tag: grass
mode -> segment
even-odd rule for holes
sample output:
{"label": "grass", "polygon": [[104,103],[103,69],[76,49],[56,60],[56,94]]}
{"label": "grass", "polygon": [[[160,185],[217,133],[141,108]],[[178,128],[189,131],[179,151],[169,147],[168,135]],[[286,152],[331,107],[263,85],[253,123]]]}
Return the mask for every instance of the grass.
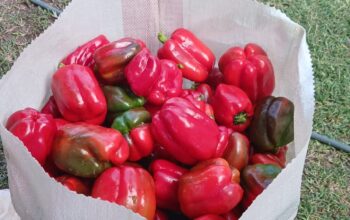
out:
{"label": "grass", "polygon": [[[318,132],[340,140],[346,143],[350,144],[350,107],[350,13],[349,15],[350,0],[262,0],[262,1],[283,11],[292,19],[303,26],[308,34],[307,40],[311,51],[315,76],[316,94],[316,109],[314,121],[314,129]],[[301,202],[297,219],[349,219],[350,213],[350,155],[314,141],[311,141],[307,157],[303,178]],[[35,7],[26,1],[16,0],[1,0],[0,5],[0,75],[5,74],[24,47],[50,24],[56,18],[50,13]],[[0,149],[0,189],[7,187],[5,164],[1,146]],[[51,2],[57,6],[61,7],[67,4],[68,0],[55,0]]]}

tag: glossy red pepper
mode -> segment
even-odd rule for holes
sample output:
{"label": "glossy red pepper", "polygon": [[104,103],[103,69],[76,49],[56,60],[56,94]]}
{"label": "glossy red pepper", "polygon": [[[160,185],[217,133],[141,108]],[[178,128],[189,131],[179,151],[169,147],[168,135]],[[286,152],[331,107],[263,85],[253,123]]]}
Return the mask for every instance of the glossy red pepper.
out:
{"label": "glossy red pepper", "polygon": [[197,87],[195,91],[200,93],[202,97],[202,100],[206,102],[207,104],[211,98],[212,98],[213,94],[212,88],[207,84],[203,83],[198,86]]}
{"label": "glossy red pepper", "polygon": [[157,142],[165,148],[176,159],[181,162],[189,165],[194,164],[198,161],[209,159],[215,157],[215,155],[220,135],[219,129],[214,120],[208,117],[205,113],[198,109],[190,102],[183,98],[176,97],[168,100],[162,107],[153,117],[151,127],[153,136]]}
{"label": "glossy red pepper", "polygon": [[237,87],[229,85],[224,84],[220,84],[217,88],[211,102],[214,112],[215,118],[217,122],[236,131],[242,132],[249,126],[251,119],[253,115],[253,107],[251,102],[245,92]]}
{"label": "glossy red pepper", "polygon": [[52,157],[57,167],[65,172],[76,176],[89,178],[92,177],[96,177],[106,169],[113,165],[119,165],[125,162],[129,156],[129,148],[127,143],[120,132],[113,129],[84,123],[71,123],[60,128],[57,132],[54,142],[52,152]]}
{"label": "glossy red pepper", "polygon": [[286,160],[286,156],[287,146],[285,146],[280,148],[279,148],[277,152],[275,153],[257,153],[253,154],[250,160],[250,163],[253,164],[273,164],[279,166],[280,168],[284,168],[285,166]]}
{"label": "glossy red pepper", "polygon": [[223,215],[221,216],[223,216],[225,220],[239,220],[239,219],[243,212],[242,211],[240,207],[241,206],[237,206],[237,207],[230,211],[231,212],[226,213]]}
{"label": "glossy red pepper", "polygon": [[224,76],[222,72],[217,68],[215,67],[209,74],[207,79],[206,82],[209,86],[210,85],[213,90],[215,90],[218,85],[224,83]]}
{"label": "glossy red pepper", "polygon": [[87,67],[75,64],[71,64],[63,67],[57,70],[57,71],[53,76],[51,84],[51,88],[59,110],[61,113],[64,119],[73,122],[85,122],[93,124],[102,124],[105,118],[107,111],[107,106],[105,97],[92,71]]}
{"label": "glossy red pepper", "polygon": [[59,66],[61,67],[65,65],[76,64],[77,64],[89,67],[89,68],[93,69],[95,65],[95,60],[94,62],[93,56],[96,50],[101,47],[109,43],[109,41],[104,35],[100,35],[80,46],[61,61]]}
{"label": "glossy red pepper", "polygon": [[236,206],[241,200],[243,195],[243,191],[240,185],[232,180],[232,171],[227,161],[221,158],[217,158],[210,160],[204,161],[198,164],[180,178],[178,196],[182,212],[187,216],[191,218],[195,218],[201,216],[201,215],[212,214],[220,215],[228,212]]}
{"label": "glossy red pepper", "polygon": [[244,188],[244,197],[242,201],[242,204],[244,208],[246,208],[250,206],[250,205],[260,193],[262,193],[273,180],[281,171],[281,167],[271,164],[256,164],[252,165],[246,166],[242,173],[242,185]]}
{"label": "glossy red pepper", "polygon": [[248,96],[251,100],[254,103],[263,98],[272,94],[275,86],[275,80],[273,67],[265,51],[259,46],[251,43],[246,45],[244,49],[239,47],[233,47],[228,49],[221,57],[219,61],[219,67],[224,76],[225,83],[236,86],[240,88],[247,93]]}
{"label": "glossy red pepper", "polygon": [[237,169],[241,171],[242,169],[248,165],[249,160],[249,156],[250,146],[248,138],[244,135],[238,132],[233,132],[229,137],[228,145],[223,155],[223,158],[227,160],[231,167],[235,167]]}
{"label": "glossy red pepper", "polygon": [[56,118],[54,119],[57,129],[59,129],[63,126],[70,123],[70,122],[67,121],[61,118]]}
{"label": "glossy red pepper", "polygon": [[126,139],[129,145],[129,149],[130,153],[129,158],[130,161],[135,161],[139,160],[144,157],[150,155],[154,147],[154,142],[151,133],[150,124],[145,124],[140,126],[139,126],[130,130],[129,134],[124,136]]}
{"label": "glossy red pepper", "polygon": [[154,220],[168,220],[168,216],[162,211],[158,209],[157,208],[155,215]]}
{"label": "glossy red pepper", "polygon": [[204,101],[205,99],[204,95],[200,92],[193,90],[183,90],[180,96],[180,97],[184,98],[189,101],[197,108],[206,114],[211,118],[214,119],[214,112],[212,106]]}
{"label": "glossy red pepper", "polygon": [[143,49],[144,43],[139,40],[131,38],[122,38],[122,39],[112,42],[101,47],[94,53],[94,59],[96,63],[96,67],[97,77],[102,82],[106,84],[114,85],[124,80],[124,70],[125,66],[129,63],[134,56]]}
{"label": "glossy red pepper", "polygon": [[167,60],[160,60],[152,55],[146,48],[138,54],[132,60],[125,69],[125,74],[129,84],[132,90],[136,95],[144,97],[151,103],[155,105],[159,105],[163,104],[166,100],[172,97],[176,97],[180,95],[182,90],[182,76],[181,72],[173,61]]}
{"label": "glossy red pepper", "polygon": [[207,214],[208,215],[204,215],[196,218],[193,220],[225,220],[225,218],[223,218],[223,217],[219,215]]}
{"label": "glossy red pepper", "polygon": [[45,114],[41,113],[34,109],[30,108],[25,108],[27,109],[20,110],[12,114],[8,119],[6,124],[6,128],[13,134],[19,138],[27,148],[34,158],[43,166],[47,157],[51,151],[51,146],[57,129],[53,117],[49,114]]}
{"label": "glossy red pepper", "polygon": [[196,82],[201,82],[205,81],[209,73],[212,69],[215,63],[215,57],[212,51],[192,33],[190,31],[183,28],[179,28],[172,33],[169,39],[163,34],[158,34],[158,38],[164,45],[158,51],[158,57],[162,59],[169,59],[173,61],[180,66],[182,72],[184,77],[188,79],[192,80]]}
{"label": "glossy red pepper", "polygon": [[176,211],[180,211],[180,208],[178,200],[178,182],[181,176],[185,174],[187,170],[169,161],[161,159],[157,159],[152,162],[150,166],[150,172],[152,173],[155,184],[156,195],[157,207],[162,208],[168,210]]}
{"label": "glossy red pepper", "polygon": [[229,139],[231,131],[227,128],[223,126],[219,126],[220,136],[216,151],[215,156],[216,157],[222,157],[228,146]]}
{"label": "glossy red pepper", "polygon": [[76,177],[68,175],[64,175],[56,178],[57,181],[61,183],[70,190],[73,191],[74,191],[79,194],[83,194],[88,196],[90,193],[90,188],[86,181],[84,181]]}
{"label": "glossy red pepper", "polygon": [[60,113],[55,100],[53,96],[50,96],[50,97],[44,106],[41,110],[41,113],[50,114],[55,118],[62,118],[61,113]]}
{"label": "glossy red pepper", "polygon": [[156,202],[154,182],[150,174],[142,168],[135,165],[127,164],[110,168],[103,172],[95,181],[92,191],[92,197],[97,198],[122,205],[146,218],[148,220],[153,220],[156,209]]}

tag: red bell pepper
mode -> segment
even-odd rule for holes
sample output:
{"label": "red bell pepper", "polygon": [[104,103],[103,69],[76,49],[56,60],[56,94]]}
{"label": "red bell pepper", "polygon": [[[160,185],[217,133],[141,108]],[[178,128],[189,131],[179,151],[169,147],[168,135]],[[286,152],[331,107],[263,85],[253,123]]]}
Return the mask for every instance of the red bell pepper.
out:
{"label": "red bell pepper", "polygon": [[232,172],[228,162],[221,158],[217,158],[210,160],[204,161],[198,164],[180,178],[178,196],[182,212],[187,216],[191,218],[195,218],[201,216],[201,215],[212,214],[220,215],[228,212],[236,206],[241,200],[243,195],[243,191],[240,185],[232,180]]}
{"label": "red bell pepper", "polygon": [[51,151],[51,146],[57,129],[53,117],[49,114],[45,114],[41,113],[34,109],[30,108],[26,108],[26,109],[18,111],[12,114],[8,119],[6,124],[6,128],[13,134],[18,137],[36,160],[43,166],[47,157]]}
{"label": "red bell pepper", "polygon": [[225,220],[225,218],[223,218],[223,217],[219,215],[207,214],[208,215],[204,215],[196,218],[193,220]]}
{"label": "red bell pepper", "polygon": [[162,208],[168,210],[176,211],[180,211],[180,208],[177,195],[178,191],[178,182],[181,176],[185,174],[187,170],[173,163],[166,160],[160,159],[156,159],[158,160],[154,160],[150,166],[150,172],[152,173],[155,184],[156,195],[157,207]]}
{"label": "red bell pepper", "polygon": [[286,160],[286,156],[287,146],[285,146],[280,148],[279,148],[277,152],[275,153],[257,153],[253,154],[250,160],[250,163],[253,164],[273,164],[279,166],[280,168],[284,168],[285,166]]}
{"label": "red bell pepper", "polygon": [[202,97],[202,100],[206,102],[207,104],[211,98],[212,98],[213,94],[212,88],[207,84],[203,83],[198,86],[197,87],[195,91],[200,93]]}
{"label": "red bell pepper", "polygon": [[168,220],[168,216],[162,211],[158,209],[157,208],[155,215],[154,220]]}
{"label": "red bell pepper", "polygon": [[251,119],[253,115],[253,107],[251,102],[245,92],[237,87],[229,85],[224,84],[220,84],[217,88],[211,102],[214,112],[215,118],[217,122],[236,131],[242,132],[247,128],[250,123]]}
{"label": "red bell pepper", "polygon": [[125,164],[118,167],[112,167],[103,172],[96,180],[93,186],[92,193],[92,197],[97,198],[122,205],[146,218],[148,220],[153,220],[156,209],[156,200],[154,183],[150,174],[142,168],[135,165],[127,165]]}
{"label": "red bell pepper", "polygon": [[70,174],[81,177],[96,177],[106,169],[113,165],[119,165],[125,162],[129,156],[129,148],[127,143],[120,132],[113,129],[84,123],[71,123],[60,128],[57,132],[54,142],[52,152],[52,157],[57,167],[62,170]]}
{"label": "red bell pepper", "polygon": [[184,98],[189,101],[197,108],[206,114],[211,118],[214,119],[214,112],[212,106],[204,101],[205,99],[204,95],[200,92],[193,90],[183,90],[180,96],[180,97]]}
{"label": "red bell pepper", "polygon": [[243,212],[240,207],[241,206],[238,206],[229,212],[224,214],[223,216],[225,220],[239,220],[239,219]]}
{"label": "red bell pepper", "polygon": [[61,118],[54,118],[54,119],[57,129],[59,129],[65,125],[71,123]]}
{"label": "red bell pepper", "polygon": [[129,84],[132,90],[136,95],[145,97],[149,102],[155,105],[159,105],[163,104],[166,100],[172,97],[176,97],[180,95],[182,90],[182,76],[181,72],[173,61],[167,60],[160,60],[152,55],[146,48],[137,55],[130,62],[125,69],[125,74]]}
{"label": "red bell pepper", "polygon": [[124,79],[124,69],[126,65],[130,62],[135,55],[143,49],[144,45],[142,41],[136,39],[130,38],[122,38],[122,39],[112,42],[99,48],[94,54],[94,59],[96,63],[96,67],[97,77],[102,82],[106,84],[114,85],[120,82]]}
{"label": "red bell pepper", "polygon": [[190,102],[183,98],[176,97],[168,100],[162,107],[153,117],[151,127],[153,136],[157,142],[161,145],[177,160],[185,164],[194,164],[198,161],[209,159],[215,157],[215,155],[220,135],[219,129],[215,122],[204,113],[193,105]]}
{"label": "red bell pepper", "polygon": [[240,88],[247,93],[248,96],[251,100],[254,103],[263,98],[272,94],[275,86],[275,80],[273,67],[266,53],[262,48],[255,44],[249,44],[246,45],[244,49],[239,47],[233,47],[228,49],[221,57],[219,61],[219,67],[224,76],[225,83],[236,86]]}
{"label": "red bell pepper", "polygon": [[196,82],[201,82],[205,81],[209,73],[212,69],[215,63],[215,57],[212,51],[192,33],[190,31],[183,28],[179,28],[173,32],[169,39],[163,34],[159,32],[158,39],[163,43],[164,43],[163,47],[158,50],[158,57],[162,59],[169,59],[174,61],[180,67],[184,77],[188,79],[192,80]]}
{"label": "red bell pepper", "polygon": [[100,35],[80,46],[66,57],[60,62],[59,67],[61,67],[65,65],[76,64],[77,64],[89,67],[89,68],[93,69],[95,65],[95,60],[94,62],[93,56],[96,50],[101,47],[109,43],[109,41],[104,35]]}
{"label": "red bell pepper", "polygon": [[52,97],[51,95],[49,99],[41,110],[41,113],[50,114],[55,118],[61,118],[61,116],[62,118],[61,113],[60,113],[55,100],[53,96]]}
{"label": "red bell pepper", "polygon": [[241,171],[242,169],[248,165],[249,160],[249,156],[250,146],[248,138],[244,135],[238,132],[234,132],[230,135],[228,145],[225,152],[224,153],[223,158],[227,160],[231,167],[235,167],[237,169]]}
{"label": "red bell pepper", "polygon": [[80,179],[76,177],[68,175],[64,175],[56,178],[57,181],[61,183],[70,190],[73,191],[74,191],[79,194],[83,194],[87,196],[90,194],[90,188],[87,182]]}
{"label": "red bell pepper", "polygon": [[273,180],[281,171],[281,167],[271,164],[256,164],[252,165],[246,166],[242,173],[242,185],[245,191],[244,192],[244,197],[242,201],[242,204],[244,208],[246,208],[250,206],[250,205],[260,193],[264,192],[263,191]]}
{"label": "red bell pepper", "polygon": [[51,88],[59,110],[63,117],[65,119],[72,122],[77,122],[81,121],[93,124],[102,124],[105,118],[107,111],[107,106],[105,97],[92,71],[87,67],[75,64],[71,64],[63,67],[57,70],[53,77],[51,84]]}
{"label": "red bell pepper", "polygon": [[230,129],[227,128],[223,126],[219,126],[220,136],[216,151],[215,156],[216,157],[222,157],[228,146],[229,137],[231,132]]}
{"label": "red bell pepper", "polygon": [[206,82],[209,86],[210,85],[213,90],[215,90],[218,85],[224,83],[224,76],[222,72],[217,68],[215,67],[209,74],[207,79]]}
{"label": "red bell pepper", "polygon": [[154,142],[151,133],[150,124],[144,124],[144,125],[131,129],[128,135],[124,135],[129,145],[130,154],[129,156],[129,160],[132,161],[136,161],[151,154],[152,151],[154,147]]}

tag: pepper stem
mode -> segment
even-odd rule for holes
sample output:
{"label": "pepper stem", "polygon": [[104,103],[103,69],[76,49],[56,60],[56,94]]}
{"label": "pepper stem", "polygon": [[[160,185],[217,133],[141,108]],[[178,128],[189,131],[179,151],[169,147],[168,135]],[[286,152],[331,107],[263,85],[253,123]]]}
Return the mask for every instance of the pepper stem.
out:
{"label": "pepper stem", "polygon": [[168,37],[164,34],[160,32],[159,31],[157,38],[158,36],[158,40],[162,43],[164,44],[168,39]]}
{"label": "pepper stem", "polygon": [[238,114],[234,116],[234,125],[237,125],[245,123],[247,120],[247,114],[245,112],[242,112],[238,113]]}

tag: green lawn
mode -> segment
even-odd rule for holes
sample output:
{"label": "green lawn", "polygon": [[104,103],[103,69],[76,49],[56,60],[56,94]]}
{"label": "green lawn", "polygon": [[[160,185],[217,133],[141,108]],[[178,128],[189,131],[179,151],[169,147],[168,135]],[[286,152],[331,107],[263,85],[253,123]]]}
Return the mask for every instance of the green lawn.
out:
{"label": "green lawn", "polygon": [[[350,34],[350,0],[262,0],[268,4],[274,6],[284,12],[292,19],[303,26],[308,34],[308,41],[312,55],[316,88],[316,109],[314,123],[314,130],[318,132],[340,140],[349,144],[350,140]],[[303,177],[301,205],[296,219],[350,219],[350,155],[314,141],[311,141]],[[27,0],[1,0],[0,5],[0,75],[5,74],[24,47],[36,36],[44,30],[55,18],[52,14],[32,6]],[[5,163],[1,147],[0,148],[0,189],[7,187]],[[69,0],[51,0],[55,5],[62,8]]]}

